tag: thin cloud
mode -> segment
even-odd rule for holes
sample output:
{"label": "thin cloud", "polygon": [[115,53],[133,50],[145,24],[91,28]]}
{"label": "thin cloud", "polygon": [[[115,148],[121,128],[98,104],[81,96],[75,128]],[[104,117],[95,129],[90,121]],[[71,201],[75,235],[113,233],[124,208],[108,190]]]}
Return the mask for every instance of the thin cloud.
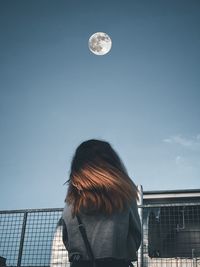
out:
{"label": "thin cloud", "polygon": [[200,134],[199,134],[195,137],[191,138],[187,138],[183,137],[180,135],[176,135],[169,138],[164,139],[163,142],[171,144],[176,144],[188,149],[193,150],[200,150]]}
{"label": "thin cloud", "polygon": [[182,163],[182,157],[181,156],[177,156],[175,159],[176,164],[178,165]]}

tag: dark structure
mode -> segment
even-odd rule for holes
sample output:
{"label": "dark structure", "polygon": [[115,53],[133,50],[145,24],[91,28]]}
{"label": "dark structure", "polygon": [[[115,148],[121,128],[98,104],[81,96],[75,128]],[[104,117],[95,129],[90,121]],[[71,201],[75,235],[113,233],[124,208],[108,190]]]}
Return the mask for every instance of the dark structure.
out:
{"label": "dark structure", "polygon": [[6,259],[5,258],[0,256],[0,267],[5,267],[6,265]]}

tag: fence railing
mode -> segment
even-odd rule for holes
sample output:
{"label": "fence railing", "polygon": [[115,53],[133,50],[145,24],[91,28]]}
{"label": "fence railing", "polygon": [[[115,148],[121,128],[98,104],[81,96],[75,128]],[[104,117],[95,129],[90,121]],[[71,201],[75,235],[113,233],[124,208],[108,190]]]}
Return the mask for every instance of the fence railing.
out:
{"label": "fence railing", "polygon": [[57,224],[60,218],[62,213],[62,209],[40,209],[38,210],[24,210],[4,211],[0,211],[0,256],[6,259],[6,265],[9,266],[25,267],[28,266],[49,266],[51,258],[51,251],[54,234],[56,231]]}
{"label": "fence railing", "polygon": [[[142,246],[138,254],[138,261],[134,266],[151,267],[155,267],[159,266],[166,267],[196,267],[200,266],[200,202],[191,203],[184,203],[140,205],[139,208],[143,223],[143,241]],[[62,242],[62,227],[59,222],[62,213],[62,209],[37,209],[33,210],[0,211],[0,267],[5,266],[6,260],[6,266],[21,267],[41,267],[45,266],[58,267],[64,267],[69,266],[67,256],[67,252]]]}
{"label": "fence railing", "polygon": [[167,267],[195,267],[200,266],[200,203],[194,202],[196,203],[179,203],[156,205],[155,204],[142,206],[143,222],[143,252],[139,259],[143,267],[154,267],[158,266]]}

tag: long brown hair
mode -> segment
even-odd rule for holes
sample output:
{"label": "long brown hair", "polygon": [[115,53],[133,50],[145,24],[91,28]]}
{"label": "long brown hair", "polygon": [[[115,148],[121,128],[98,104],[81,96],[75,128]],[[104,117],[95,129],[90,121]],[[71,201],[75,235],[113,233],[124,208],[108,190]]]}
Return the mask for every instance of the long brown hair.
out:
{"label": "long brown hair", "polygon": [[83,210],[89,212],[102,212],[106,214],[111,214],[116,211],[121,211],[132,201],[138,198],[137,192],[137,188],[128,175],[124,165],[117,154],[108,142],[91,139],[80,144],[77,149],[72,160],[71,167],[70,177],[68,181],[68,192],[65,201],[70,205],[72,205],[72,214],[74,216]]}

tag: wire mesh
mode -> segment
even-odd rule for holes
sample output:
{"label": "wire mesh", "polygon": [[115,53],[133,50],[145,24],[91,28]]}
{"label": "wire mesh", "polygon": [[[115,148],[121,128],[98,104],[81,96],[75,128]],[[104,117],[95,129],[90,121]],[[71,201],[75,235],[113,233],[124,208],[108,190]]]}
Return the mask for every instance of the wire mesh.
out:
{"label": "wire mesh", "polygon": [[31,266],[37,267],[42,266],[59,266],[65,267],[68,263],[66,250],[62,242],[62,226],[58,224],[60,218],[62,213],[62,209],[51,209],[47,210],[35,210],[20,211],[0,212],[0,255],[1,259],[6,259],[6,266],[30,267]]}
{"label": "wire mesh", "polygon": [[156,206],[151,205],[143,206],[143,254],[139,259],[143,261],[142,266],[154,267],[158,266],[169,267],[195,267],[200,266],[200,204],[194,203],[183,203],[179,204],[171,204]]}
{"label": "wire mesh", "polygon": [[[200,203],[173,203],[175,204],[151,205],[144,205],[140,206],[143,217],[143,244],[138,256],[139,256],[138,262],[133,266],[152,267],[196,267],[200,266]],[[59,267],[68,267],[69,265],[67,252],[62,241],[62,221],[61,219],[62,209],[52,209],[44,210],[33,210],[0,212],[0,267],[5,266],[4,259],[6,260],[6,266],[28,267],[38,267],[42,266]]]}
{"label": "wire mesh", "polygon": [[7,260],[7,265],[12,266],[16,266],[18,258],[20,242],[22,225],[23,223],[23,213],[7,213],[1,213],[0,216],[0,256],[6,258]]}

